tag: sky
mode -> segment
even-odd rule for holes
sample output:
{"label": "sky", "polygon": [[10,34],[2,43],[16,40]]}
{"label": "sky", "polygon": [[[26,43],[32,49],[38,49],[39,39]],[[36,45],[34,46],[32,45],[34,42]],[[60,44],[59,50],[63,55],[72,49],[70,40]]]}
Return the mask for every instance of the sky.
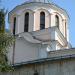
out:
{"label": "sky", "polygon": [[[49,1],[54,3],[61,7],[62,8],[66,10],[70,18],[69,23],[69,37],[70,35],[69,39],[70,37],[70,42],[73,48],[74,46],[75,48],[75,24],[74,26],[75,22],[75,0],[49,0]],[[0,3],[1,6],[4,7],[7,11],[8,9],[8,12],[12,10],[15,6],[19,5],[25,2],[27,0],[2,0],[2,3]],[[7,30],[9,27],[8,20],[7,22],[8,16],[7,14],[6,19],[6,26]]]}

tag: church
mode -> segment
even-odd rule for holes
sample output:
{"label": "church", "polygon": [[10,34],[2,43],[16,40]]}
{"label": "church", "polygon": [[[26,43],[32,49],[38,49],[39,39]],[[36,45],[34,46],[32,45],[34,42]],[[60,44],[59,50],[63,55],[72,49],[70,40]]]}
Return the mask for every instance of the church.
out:
{"label": "church", "polygon": [[[17,40],[13,43],[15,44],[10,48],[8,55],[9,63],[13,65],[19,73],[19,70],[22,70],[23,75],[61,75],[71,75],[66,73],[68,72],[66,71],[70,72],[72,72],[67,70],[67,69],[71,70],[68,67],[66,70],[66,68],[65,64],[70,66],[69,63],[69,58],[71,58],[70,60],[75,61],[73,60],[75,56],[75,50],[71,48],[71,46],[69,42],[69,30],[68,28],[69,16],[65,10],[61,8],[57,5],[53,3],[51,3],[47,0],[32,0],[24,3],[15,7],[14,9],[9,12],[8,16],[9,16],[8,20],[10,25],[10,30],[13,36],[14,35],[16,39]],[[72,65],[72,68],[75,69],[75,66]],[[70,74],[73,75],[75,74]],[[65,70],[64,68],[65,66]],[[68,58],[68,61],[67,60]]]}
{"label": "church", "polygon": [[50,3],[46,0],[45,1],[43,0],[33,0],[30,2],[25,2],[24,4],[20,5],[19,5],[9,12],[9,19],[10,29],[12,34],[15,35],[16,39],[15,46],[12,47],[12,51],[11,54],[12,52],[11,56],[13,53],[12,54],[13,50],[15,52],[14,55],[14,60],[12,60],[12,55],[9,59],[11,60],[9,61],[15,61],[12,63],[17,63],[33,60],[42,58],[46,58],[48,57],[48,53],[49,51],[60,50],[69,48],[69,34],[68,25],[69,17],[66,11],[63,9],[54,4]]}

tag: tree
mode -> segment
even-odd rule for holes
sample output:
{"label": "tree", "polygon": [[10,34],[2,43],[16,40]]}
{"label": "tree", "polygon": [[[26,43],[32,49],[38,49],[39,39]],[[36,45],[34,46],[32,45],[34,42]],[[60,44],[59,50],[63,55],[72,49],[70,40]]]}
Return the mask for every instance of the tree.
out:
{"label": "tree", "polygon": [[5,19],[4,21],[5,17],[4,9],[0,9],[0,34],[2,31],[2,34],[5,30]]}
{"label": "tree", "polygon": [[8,57],[7,59],[8,48],[12,45],[14,41],[14,37],[11,35],[5,32],[5,13],[3,9],[1,9],[0,12],[0,71],[9,71],[11,67],[11,66],[8,65]]}

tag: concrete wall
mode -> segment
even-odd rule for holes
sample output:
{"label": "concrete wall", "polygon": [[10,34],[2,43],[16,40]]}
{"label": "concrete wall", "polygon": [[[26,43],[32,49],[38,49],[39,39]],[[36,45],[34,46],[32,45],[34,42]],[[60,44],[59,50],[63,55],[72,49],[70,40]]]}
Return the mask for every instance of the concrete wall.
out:
{"label": "concrete wall", "polygon": [[[34,60],[39,58],[38,51],[39,49],[39,45],[37,44],[33,44],[26,41],[25,39],[21,38],[17,38],[15,44],[15,50],[14,59],[14,63],[18,63],[23,62]],[[13,58],[12,60],[13,54],[13,47],[11,48],[10,49],[8,54],[9,62],[11,61],[12,63]]]}
{"label": "concrete wall", "polygon": [[[17,36],[15,43],[14,56],[14,63],[18,63],[30,61],[42,58],[47,58],[47,54],[46,47],[48,46],[41,44],[43,45],[39,44],[36,44],[30,43],[23,38],[18,38]],[[10,63],[12,64],[13,58],[13,50],[14,46],[10,47],[12,48],[9,48],[8,56],[9,62]]]}
{"label": "concrete wall", "polygon": [[2,74],[0,74],[1,75],[34,75],[35,68],[37,70],[38,74],[39,75],[75,75],[75,57],[74,59],[68,58],[70,59],[63,59],[65,60],[60,59],[62,60],[48,61],[47,62],[45,61],[46,62],[32,64],[24,65],[19,66],[19,68],[17,65],[15,71],[13,72]]}

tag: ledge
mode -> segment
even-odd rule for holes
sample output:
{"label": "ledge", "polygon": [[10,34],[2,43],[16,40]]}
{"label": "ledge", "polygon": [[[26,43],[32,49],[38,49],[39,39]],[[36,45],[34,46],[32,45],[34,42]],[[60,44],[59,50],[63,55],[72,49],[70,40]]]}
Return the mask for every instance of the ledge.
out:
{"label": "ledge", "polygon": [[70,55],[74,55],[75,53],[75,48],[70,48],[72,49],[63,49],[59,50],[51,51],[48,53],[48,57],[51,57],[49,58],[53,57],[57,57]]}

